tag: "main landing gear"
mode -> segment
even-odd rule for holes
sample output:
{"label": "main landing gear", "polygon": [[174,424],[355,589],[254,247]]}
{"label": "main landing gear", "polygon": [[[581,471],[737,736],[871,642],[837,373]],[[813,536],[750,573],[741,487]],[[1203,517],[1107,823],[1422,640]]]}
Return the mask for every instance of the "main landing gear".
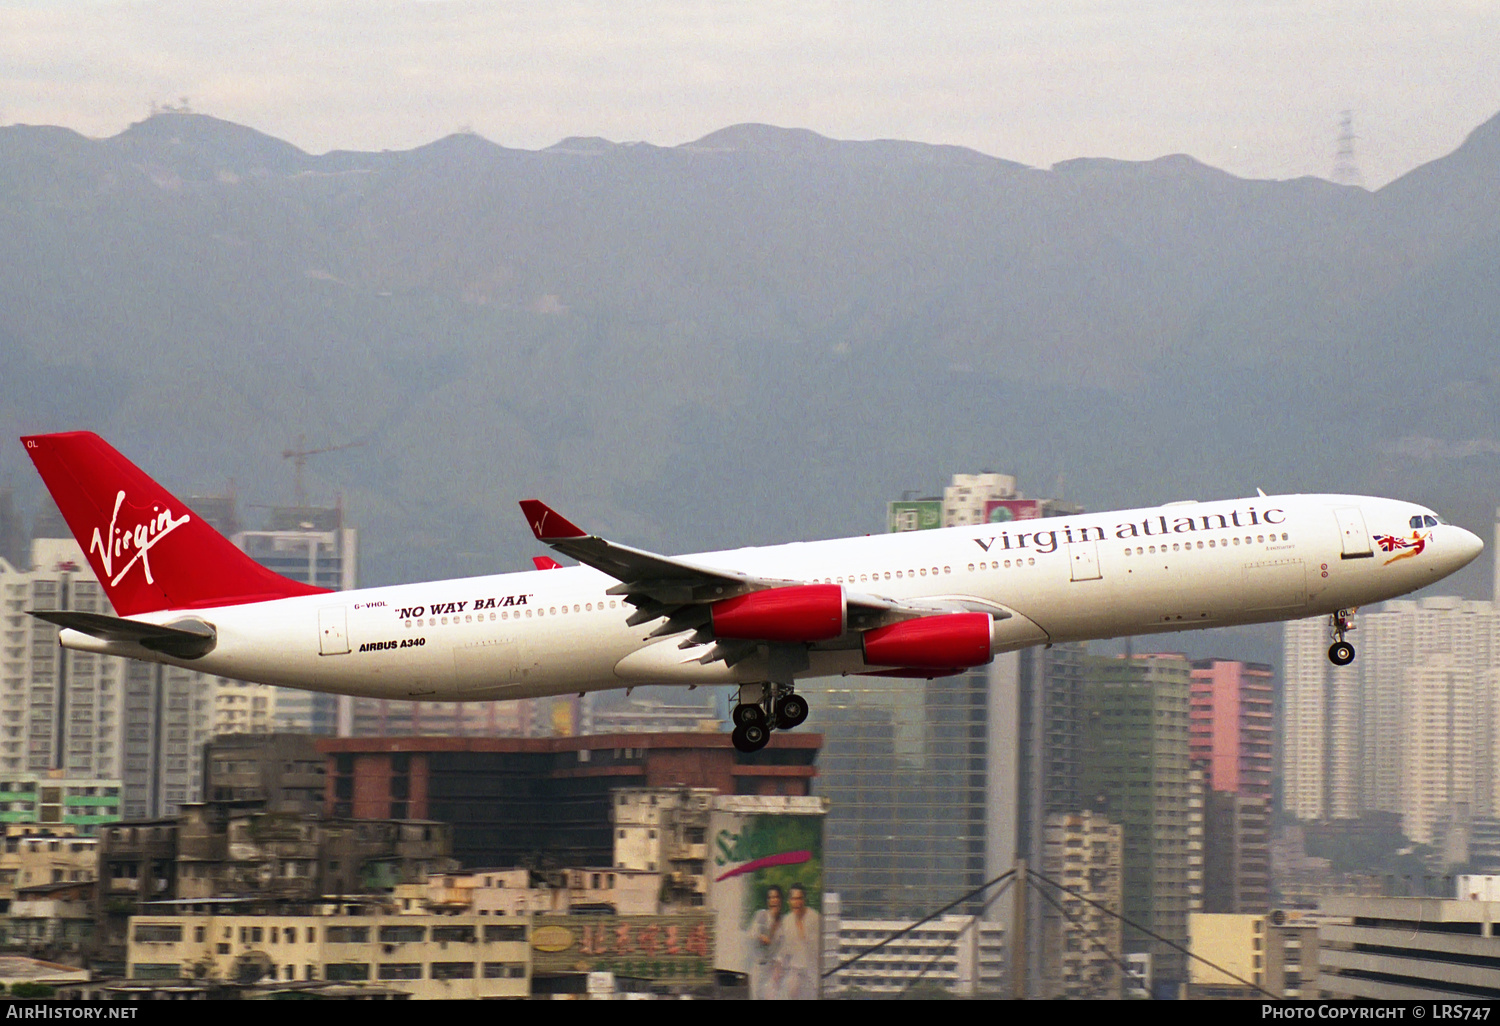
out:
{"label": "main landing gear", "polygon": [[1328,659],[1336,666],[1346,666],[1353,662],[1355,655],[1355,648],[1345,640],[1346,633],[1353,630],[1354,626],[1351,618],[1353,610],[1342,609],[1331,615],[1331,628],[1334,641],[1328,651]]}
{"label": "main landing gear", "polygon": [[768,743],[771,731],[792,729],[804,722],[808,714],[808,706],[805,699],[795,693],[791,684],[767,684],[759,685],[760,694],[758,698],[754,695],[754,685],[742,686],[739,693],[740,703],[734,708],[731,719],[735,725],[732,735],[733,744],[738,751],[749,753],[761,750]]}

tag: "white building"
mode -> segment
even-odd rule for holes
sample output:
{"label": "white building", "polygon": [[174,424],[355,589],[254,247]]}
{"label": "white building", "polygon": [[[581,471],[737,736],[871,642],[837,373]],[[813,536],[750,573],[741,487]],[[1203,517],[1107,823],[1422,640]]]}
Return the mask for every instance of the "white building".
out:
{"label": "white building", "polygon": [[945,915],[914,927],[912,920],[881,920],[839,919],[835,954],[824,958],[826,969],[857,959],[825,980],[825,994],[832,996],[852,990],[875,995],[897,995],[935,988],[959,997],[1001,996],[1005,972],[1004,927],[972,916]]}
{"label": "white building", "polygon": [[[269,530],[244,530],[233,535],[234,543],[261,564],[290,579],[336,591],[357,588],[358,546],[357,530],[345,525],[342,506],[330,508],[306,507],[278,507],[271,510]],[[346,719],[354,713],[340,710],[356,700],[289,688],[265,689],[275,695],[268,705],[272,710],[273,731],[335,734],[341,718]]]}
{"label": "white building", "polygon": [[954,474],[950,485],[944,488],[943,513],[943,526],[977,525],[985,522],[986,504],[992,500],[1013,499],[1018,497],[1016,480],[1013,476],[989,472],[977,474]]}
{"label": "white building", "polygon": [[1437,1000],[1492,1001],[1500,997],[1500,941],[1495,925],[1500,916],[1500,902],[1430,898],[1359,898],[1329,897],[1323,901],[1323,911],[1335,919],[1319,924],[1318,989],[1325,1000],[1410,1001]]}
{"label": "white building", "polygon": [[1429,844],[1435,839],[1434,827],[1445,821],[1492,815],[1500,806],[1500,777],[1496,771],[1496,744],[1500,737],[1500,703],[1497,699],[1496,632],[1500,625],[1493,603],[1438,597],[1388,602],[1374,611],[1357,614],[1352,639],[1360,655],[1350,667],[1336,668],[1325,658],[1330,636],[1325,618],[1288,623],[1284,632],[1286,672],[1284,754],[1286,810],[1304,821],[1356,817],[1369,810],[1400,813],[1407,837]]}
{"label": "white building", "polygon": [[188,670],[64,649],[57,644],[58,627],[27,615],[27,610],[70,610],[108,613],[112,610],[75,540],[38,538],[32,544],[32,569],[22,571],[0,560],[0,771],[7,775],[60,772],[68,777],[121,781],[120,815],[127,819],[172,815],[181,803],[201,800],[202,747],[212,728],[214,678]]}

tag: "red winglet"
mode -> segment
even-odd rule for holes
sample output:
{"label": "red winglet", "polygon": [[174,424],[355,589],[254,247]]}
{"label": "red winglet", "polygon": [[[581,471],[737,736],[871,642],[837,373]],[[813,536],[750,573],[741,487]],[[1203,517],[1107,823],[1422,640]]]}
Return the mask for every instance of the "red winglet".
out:
{"label": "red winglet", "polygon": [[589,537],[586,533],[539,500],[529,499],[520,501],[520,506],[536,538],[544,542],[560,539]]}
{"label": "red winglet", "polygon": [[550,570],[562,568],[561,564],[547,556],[532,556],[532,562],[537,570]]}

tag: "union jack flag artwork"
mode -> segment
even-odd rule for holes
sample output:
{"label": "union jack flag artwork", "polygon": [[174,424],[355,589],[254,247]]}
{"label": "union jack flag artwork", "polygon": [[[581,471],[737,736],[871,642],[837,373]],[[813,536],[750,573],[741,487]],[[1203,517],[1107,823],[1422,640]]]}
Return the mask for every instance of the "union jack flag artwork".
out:
{"label": "union jack flag artwork", "polygon": [[1385,553],[1394,552],[1400,550],[1406,550],[1386,561],[1387,565],[1396,559],[1412,557],[1418,555],[1424,550],[1427,536],[1414,531],[1410,538],[1387,535],[1375,535],[1374,540]]}

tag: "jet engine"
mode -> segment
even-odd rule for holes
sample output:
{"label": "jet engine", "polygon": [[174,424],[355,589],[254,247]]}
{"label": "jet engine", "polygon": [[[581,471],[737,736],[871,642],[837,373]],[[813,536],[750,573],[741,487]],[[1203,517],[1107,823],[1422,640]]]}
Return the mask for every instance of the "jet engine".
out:
{"label": "jet engine", "polygon": [[843,587],[838,585],[812,584],[762,590],[714,603],[711,609],[713,633],[719,639],[763,640],[777,642],[811,642],[828,640],[839,636],[846,630],[847,608]]}
{"label": "jet engine", "polygon": [[916,618],[869,631],[863,637],[864,660],[867,665],[906,667],[925,669],[948,669],[981,665],[991,660],[991,617],[985,613],[955,613]]}

